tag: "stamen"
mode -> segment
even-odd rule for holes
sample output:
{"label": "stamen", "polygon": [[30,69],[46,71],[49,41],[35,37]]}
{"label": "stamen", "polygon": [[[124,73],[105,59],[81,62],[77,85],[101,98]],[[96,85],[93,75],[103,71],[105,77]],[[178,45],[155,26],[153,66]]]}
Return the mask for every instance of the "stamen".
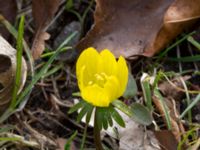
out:
{"label": "stamen", "polygon": [[92,85],[93,83],[93,81],[89,81],[88,84],[88,85]]}

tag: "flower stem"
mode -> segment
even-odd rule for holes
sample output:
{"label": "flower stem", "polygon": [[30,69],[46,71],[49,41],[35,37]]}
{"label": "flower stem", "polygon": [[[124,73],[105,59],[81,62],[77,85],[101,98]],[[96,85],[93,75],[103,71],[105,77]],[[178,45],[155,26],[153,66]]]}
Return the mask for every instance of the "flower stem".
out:
{"label": "flower stem", "polygon": [[97,107],[95,111],[94,126],[94,139],[96,147],[96,150],[103,150],[102,143],[101,144],[100,130],[97,122],[98,120],[97,113],[97,109],[98,109]]}

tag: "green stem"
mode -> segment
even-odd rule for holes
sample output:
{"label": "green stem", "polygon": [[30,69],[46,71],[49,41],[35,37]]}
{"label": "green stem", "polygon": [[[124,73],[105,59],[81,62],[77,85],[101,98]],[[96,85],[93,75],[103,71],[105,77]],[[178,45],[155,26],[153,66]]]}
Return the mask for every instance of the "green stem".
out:
{"label": "green stem", "polygon": [[101,142],[100,131],[99,127],[97,121],[98,123],[97,111],[97,107],[95,111],[94,126],[94,139],[96,147],[96,150],[103,150],[103,147]]}

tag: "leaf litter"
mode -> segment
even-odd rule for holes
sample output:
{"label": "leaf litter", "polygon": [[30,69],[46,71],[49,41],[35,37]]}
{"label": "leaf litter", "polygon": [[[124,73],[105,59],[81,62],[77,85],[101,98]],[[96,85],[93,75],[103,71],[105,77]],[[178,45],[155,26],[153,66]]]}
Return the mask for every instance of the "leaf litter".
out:
{"label": "leaf litter", "polygon": [[[158,61],[155,57],[143,59],[138,58],[138,61],[129,61],[131,72],[135,80],[134,86],[129,86],[132,88],[137,86],[137,90],[133,89],[128,91],[128,96],[123,100],[129,105],[136,102],[141,104],[146,105],[139,80],[143,72],[146,72],[155,78],[158,77],[158,86],[167,108],[169,112],[169,123],[171,123],[172,131],[168,130],[165,111],[159,98],[154,95],[153,90],[155,86],[149,83],[153,107],[152,114],[154,121],[150,126],[142,126],[132,120],[126,118],[127,128],[121,128],[117,127],[113,134],[113,129],[109,129],[104,135],[102,141],[111,149],[160,149],[165,148],[172,149],[176,149],[177,145],[185,147],[186,146],[198,147],[199,142],[193,143],[197,137],[194,137],[198,131],[198,115],[200,111],[198,103],[192,110],[192,122],[188,122],[187,116],[181,120],[178,118],[187,106],[186,99],[188,92],[191,99],[195,98],[196,93],[190,93],[194,91],[199,92],[198,74],[199,62],[195,62],[189,65],[187,63],[173,62],[167,59],[169,57],[179,57],[176,45],[170,53],[162,59]],[[157,1],[151,0],[151,2],[141,1],[133,1],[127,0],[123,3],[117,0],[96,0],[96,9],[94,15],[94,25],[84,38],[78,44],[76,48],[72,48],[73,52],[72,57],[76,58],[77,53],[89,46],[93,46],[100,50],[108,47],[116,56],[123,55],[128,59],[134,59],[140,55],[151,57],[164,48],[175,38],[184,31],[196,24],[199,18],[199,0],[190,1],[186,0],[177,0]],[[74,131],[78,131],[77,135],[73,138],[71,145],[73,149],[79,149],[85,126],[84,121],[78,124],[75,120],[76,113],[69,115],[66,113],[73,104],[74,98],[71,94],[78,91],[74,71],[75,58],[68,62],[68,55],[67,59],[59,58],[50,66],[43,78],[36,83],[27,104],[23,110],[14,114],[6,120],[6,124],[15,125],[11,135],[10,130],[2,126],[4,130],[3,135],[0,131],[0,137],[18,138],[18,142],[7,141],[4,143],[0,143],[0,147],[14,148],[17,150],[34,148],[39,150],[48,148],[51,149],[63,149],[66,143],[74,133]],[[70,33],[66,34],[65,33],[59,34],[58,27],[64,30],[65,26],[73,21],[79,20],[77,16],[73,11],[83,14],[86,8],[89,8],[90,17],[93,13],[93,7],[88,7],[89,1],[85,0],[80,3],[76,1],[65,10],[65,5],[64,1],[45,1],[40,2],[33,0],[33,17],[31,11],[27,11],[27,17],[25,38],[32,47],[32,53],[35,60],[35,71],[38,71],[52,54],[53,51],[44,50],[44,48],[50,49],[54,49],[55,34],[65,36],[67,36],[77,28],[72,26]],[[188,90],[186,90],[179,78],[174,75],[174,78],[168,77],[167,82],[163,77],[159,78],[159,71],[174,71],[182,77],[187,86]],[[189,44],[192,49],[192,53],[186,49],[188,44],[185,40],[180,46],[181,54],[188,56],[198,54],[194,46]],[[95,147],[92,135],[93,131],[92,126],[88,126],[85,148],[93,148]],[[26,3],[27,5],[22,4],[22,13],[27,8],[31,9],[31,3]],[[0,69],[5,70],[11,65],[4,60],[5,65],[0,65]],[[185,142],[182,141],[186,132],[191,132],[192,138],[186,138]],[[92,24],[92,18],[85,18],[90,20],[83,25],[88,27]],[[48,32],[54,36],[47,42],[44,41],[49,38]],[[55,20],[54,16],[61,11],[61,15]],[[35,24],[36,30],[35,34],[31,31]],[[53,19],[52,28],[47,28]],[[30,42],[28,39],[34,39],[34,42]],[[168,137],[168,142],[162,137]],[[40,56],[47,53],[44,58]],[[77,38],[73,45],[78,42]],[[43,5],[47,4],[48,8]],[[199,35],[198,31],[195,36]],[[199,42],[197,38],[194,39]],[[32,21],[34,16],[34,22]],[[80,29],[77,29],[80,33]]]}

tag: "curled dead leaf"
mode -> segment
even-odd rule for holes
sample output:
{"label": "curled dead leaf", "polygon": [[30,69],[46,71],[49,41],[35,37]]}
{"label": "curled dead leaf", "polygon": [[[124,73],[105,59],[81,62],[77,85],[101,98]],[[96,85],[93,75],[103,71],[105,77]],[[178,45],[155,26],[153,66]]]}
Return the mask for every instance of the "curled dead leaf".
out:
{"label": "curled dead leaf", "polygon": [[77,50],[81,51],[86,48],[92,46],[99,50],[102,50],[106,48],[110,49],[118,58],[121,54],[127,58],[132,59],[136,57],[137,55],[152,56],[163,48],[173,39],[185,29],[187,28],[200,18],[200,0],[195,0],[191,1],[187,0],[167,0],[163,1],[149,0],[150,1],[142,0],[127,0],[123,1],[117,0],[96,0],[96,10],[94,16],[95,21],[94,25],[88,33],[85,38],[83,38],[77,46]]}
{"label": "curled dead leaf", "polygon": [[33,17],[35,21],[36,27],[36,32],[32,46],[31,51],[32,49],[32,54],[34,59],[38,59],[42,53],[45,47],[45,40],[47,40],[51,37],[50,36],[47,32],[46,33],[47,27],[51,21],[54,15],[58,9],[60,4],[60,0],[33,0],[32,9]]}
{"label": "curled dead leaf", "polygon": [[[0,36],[0,114],[2,114],[7,108],[12,97],[12,93],[15,81],[16,67],[16,50],[13,48],[11,46],[5,39]],[[21,85],[19,88],[18,92],[20,92],[22,89],[26,79],[26,76],[27,68],[25,60],[23,58],[22,65],[22,70]]]}
{"label": "curled dead leaf", "polygon": [[46,32],[38,32],[35,37],[32,47],[32,55],[34,59],[35,59],[39,58],[45,48],[45,41],[49,39],[50,38],[50,34],[49,34]]}

